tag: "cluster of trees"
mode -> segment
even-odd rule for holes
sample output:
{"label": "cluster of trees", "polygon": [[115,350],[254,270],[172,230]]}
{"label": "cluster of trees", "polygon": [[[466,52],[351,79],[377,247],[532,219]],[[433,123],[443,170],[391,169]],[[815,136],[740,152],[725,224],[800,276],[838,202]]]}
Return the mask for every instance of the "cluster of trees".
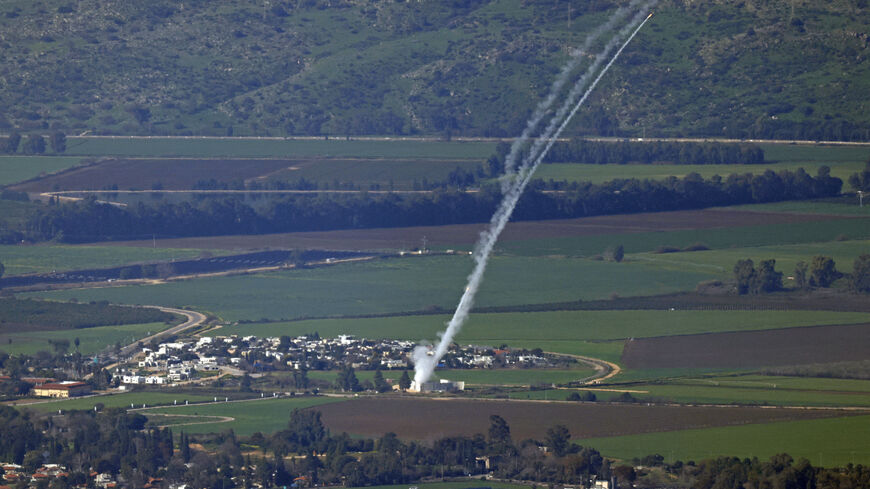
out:
{"label": "cluster of trees", "polygon": [[[30,239],[76,242],[149,237],[156,233],[162,236],[192,236],[271,233],[338,229],[456,224],[488,221],[502,196],[497,185],[488,185],[473,193],[448,190],[416,195],[386,194],[316,194],[294,195],[275,200],[259,212],[236,197],[213,198],[196,203],[163,203],[157,206],[139,205],[122,208],[98,203],[94,197],[73,203],[51,205],[39,209],[26,223],[26,231]],[[693,173],[681,179],[674,177],[662,181],[631,179],[620,179],[600,184],[585,182],[565,183],[534,181],[521,199],[514,214],[515,220],[534,220],[585,217],[597,215],[689,209],[716,206],[828,197],[838,195],[842,186],[842,180],[830,176],[828,167],[822,167],[814,178],[802,170],[773,172],[769,170],[761,174],[734,174],[724,179],[718,176],[707,179]]]}
{"label": "cluster of trees", "polygon": [[851,175],[848,179],[850,186],[857,191],[870,192],[870,160],[865,164],[865,168],[861,171]]}
{"label": "cluster of trees", "polygon": [[[22,145],[22,135],[18,132],[12,132],[6,137],[0,139],[0,152],[8,154],[13,154],[18,152],[19,148],[26,154],[42,154],[46,152],[47,146],[45,137],[39,133],[28,134]],[[54,131],[49,136],[49,142],[53,153],[64,153],[66,150],[66,134],[60,131]]]}
{"label": "cluster of trees", "polygon": [[[813,288],[827,288],[832,286],[839,278],[847,277],[848,287],[851,291],[858,293],[870,293],[870,255],[864,254],[855,259],[852,273],[845,274],[837,270],[835,261],[830,257],[821,255],[813,257],[809,264],[803,261],[797,263],[794,272],[795,288],[801,290]],[[775,260],[771,259],[762,261],[757,268],[751,259],[738,260],[733,269],[738,294],[761,294],[783,290],[782,273],[775,270]]]}
{"label": "cluster of trees", "polygon": [[76,303],[9,298],[0,298],[0,324],[8,326],[0,326],[0,332],[9,327],[20,328],[21,324],[34,325],[49,325],[55,330],[82,328],[98,326],[149,323],[154,322],[170,322],[175,319],[175,315],[152,308],[139,308],[110,305],[107,301],[84,303]]}
{"label": "cluster of trees", "polygon": [[702,143],[691,143],[660,141],[650,142],[638,142],[625,140],[615,141],[590,141],[582,139],[574,139],[568,142],[556,142],[544,158],[544,163],[562,163],[625,164],[629,163],[640,164],[665,163],[680,164],[764,164],[764,151],[758,146],[753,144],[719,143],[712,142]]}

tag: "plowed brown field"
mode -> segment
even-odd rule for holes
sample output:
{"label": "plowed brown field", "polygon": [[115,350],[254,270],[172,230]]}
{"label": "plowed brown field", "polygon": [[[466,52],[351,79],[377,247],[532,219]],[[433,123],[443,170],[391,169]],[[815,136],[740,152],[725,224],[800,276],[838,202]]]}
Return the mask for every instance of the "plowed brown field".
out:
{"label": "plowed brown field", "polygon": [[452,399],[446,400],[405,398],[362,399],[313,407],[321,412],[324,422],[333,433],[340,432],[376,437],[392,431],[402,438],[426,440],[455,435],[469,435],[488,432],[490,415],[496,414],[504,418],[510,426],[514,440],[530,438],[543,439],[547,429],[557,424],[566,425],[575,439],[755,423],[842,416],[842,411],[826,410],[738,407],[660,406],[608,404],[584,404],[561,402],[544,402]]}
{"label": "plowed brown field", "polygon": [[719,367],[742,368],[863,360],[870,358],[870,324],[824,326],[758,331],[721,333],[634,339],[627,342],[623,352],[621,363],[629,368],[668,368],[672,367],[711,368]]}

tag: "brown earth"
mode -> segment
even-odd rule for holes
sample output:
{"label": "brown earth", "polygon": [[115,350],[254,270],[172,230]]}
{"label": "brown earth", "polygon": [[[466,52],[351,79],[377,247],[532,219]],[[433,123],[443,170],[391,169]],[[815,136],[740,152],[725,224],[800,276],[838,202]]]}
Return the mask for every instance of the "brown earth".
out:
{"label": "brown earth", "polygon": [[83,167],[75,167],[59,173],[20,184],[13,187],[16,191],[43,192],[55,190],[102,190],[116,185],[118,189],[135,189],[148,190],[158,183],[166,190],[190,189],[200,180],[214,179],[221,182],[243,181],[281,170],[294,165],[294,161],[288,160],[260,159],[234,159],[230,160],[210,159],[108,159]]}
{"label": "brown earth", "polygon": [[620,363],[628,368],[748,368],[864,360],[870,358],[870,323],[849,325],[819,326],[758,331],[737,332],[631,339],[626,342]]}
{"label": "brown earth", "polygon": [[[413,248],[421,245],[422,238],[426,237],[428,246],[471,246],[476,240],[485,223],[457,225],[367,229],[251,235],[180,238],[159,240],[159,246],[173,248],[225,249],[291,248],[349,250],[375,250]],[[830,219],[831,216],[821,215],[756,212],[724,209],[681,211],[602,216],[572,219],[513,222],[509,223],[500,239],[506,241],[534,238],[538,239],[679,230],[725,228],[729,227],[818,221]],[[99,244],[122,246],[152,246],[150,239]]]}
{"label": "brown earth", "polygon": [[444,400],[413,398],[372,398],[322,405],[314,408],[322,413],[324,423],[334,433],[344,432],[378,438],[388,431],[406,439],[430,440],[448,436],[486,433],[490,424],[489,417],[494,414],[505,418],[515,441],[529,438],[544,439],[547,429],[557,424],[566,425],[575,439],[733,425],[842,416],[843,412],[832,410],[745,407],[662,406],[600,403],[583,403],[453,399]]}

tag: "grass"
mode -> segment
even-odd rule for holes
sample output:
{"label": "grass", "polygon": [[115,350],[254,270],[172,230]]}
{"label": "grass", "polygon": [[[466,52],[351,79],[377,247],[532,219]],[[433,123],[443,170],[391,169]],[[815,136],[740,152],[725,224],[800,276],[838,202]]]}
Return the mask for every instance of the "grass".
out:
{"label": "grass", "polygon": [[187,139],[154,137],[150,138],[135,138],[119,137],[113,138],[69,137],[67,153],[86,156],[185,156],[208,157],[300,157],[313,156],[387,158],[476,158],[485,159],[494,152],[496,143],[485,142],[407,141],[375,141],[334,139],[302,140],[239,138]]}
{"label": "grass", "polygon": [[521,240],[500,243],[499,247],[507,253],[525,256],[557,255],[576,256],[595,256],[611,246],[622,244],[626,253],[637,253],[654,251],[662,246],[672,246],[683,248],[695,243],[702,243],[713,249],[770,246],[833,241],[843,234],[851,239],[870,239],[870,219],[842,219],[832,218],[823,221],[734,227],[714,229],[694,229],[660,232],[630,233],[615,233],[607,235]]}
{"label": "grass", "polygon": [[39,176],[43,174],[56,172],[76,165],[83,159],[79,157],[63,156],[0,156],[0,187],[16,183]]}
{"label": "grass", "polygon": [[540,165],[534,176],[544,180],[590,181],[594,183],[601,183],[616,179],[629,178],[662,180],[672,176],[681,177],[694,172],[707,179],[715,175],[726,177],[732,174],[760,174],[769,169],[776,171],[787,170],[794,171],[801,167],[811,175],[816,175],[818,168],[825,165],[830,167],[832,176],[840,178],[846,183],[850,175],[862,170],[864,166],[863,160],[834,163],[823,161],[806,161],[767,163],[759,165],[678,165],[618,164],[586,164],[564,163]]}
{"label": "grass", "polygon": [[52,351],[53,347],[48,341],[66,340],[70,342],[69,352],[76,351],[74,341],[77,337],[80,341],[78,351],[85,355],[91,355],[117,343],[124,345],[132,343],[138,339],[163,330],[169,326],[164,323],[146,323],[116,326],[108,326],[52,331],[37,331],[0,335],[0,350],[12,354],[24,354],[31,355],[39,351]]}
{"label": "grass", "polygon": [[[193,282],[48,292],[37,294],[50,299],[108,300],[114,303],[128,303],[185,306],[214,313],[228,321],[312,317],[390,313],[419,310],[436,307],[452,310],[460,296],[473,263],[467,256],[434,256],[347,264],[331,267],[285,271],[254,275],[197,279]],[[694,271],[661,271],[642,266],[575,259],[513,257],[509,258],[495,257],[491,262],[477,302],[481,306],[502,306],[543,302],[603,299],[614,293],[625,296],[665,293],[693,288],[699,281],[710,278],[712,274]]]}
{"label": "grass", "polygon": [[844,198],[839,202],[799,201],[790,201],[760,204],[753,204],[731,207],[732,209],[739,210],[757,211],[766,212],[778,212],[812,214],[846,215],[857,216],[870,216],[870,199],[864,207],[859,207],[857,197],[853,197],[849,198]]}
{"label": "grass", "polygon": [[12,228],[23,228],[25,223],[39,206],[37,203],[8,200],[0,200],[0,225],[4,224]]}
{"label": "grass", "polygon": [[655,433],[605,438],[596,438],[577,440],[581,445],[594,447],[607,456],[629,461],[633,458],[657,453],[663,455],[668,462],[679,460],[702,460],[718,456],[755,457],[766,459],[778,453],[787,453],[796,459],[807,458],[815,465],[828,467],[841,466],[851,463],[870,464],[870,450],[866,442],[870,437],[870,416],[851,416],[847,417],[815,420],[772,423]]}
{"label": "grass", "polygon": [[259,399],[247,401],[186,406],[156,408],[152,410],[137,411],[146,416],[150,413],[159,414],[176,414],[188,416],[202,415],[207,416],[227,416],[235,419],[231,422],[191,425],[184,428],[184,432],[195,433],[221,432],[231,429],[238,435],[247,436],[256,432],[271,433],[286,428],[292,409],[300,409],[333,402],[342,402],[343,398],[311,397],[301,397],[297,398]]}
{"label": "grass", "polygon": [[[0,246],[0,260],[6,268],[5,276],[33,273],[47,273],[55,270],[60,271],[112,267],[137,262],[197,258],[204,250],[190,249],[170,249],[137,247],[99,246],[76,246],[47,244],[24,246],[12,245]],[[225,255],[228,251],[208,250],[215,255]]]}
{"label": "grass", "polygon": [[776,269],[784,272],[786,276],[791,275],[796,265],[800,261],[810,264],[814,255],[823,255],[832,257],[841,272],[850,272],[854,261],[857,257],[870,251],[870,240],[850,240],[846,241],[837,241],[756,247],[662,254],[644,253],[630,255],[627,259],[648,262],[662,269],[716,271],[723,277],[730,278],[733,274],[733,267],[738,260],[750,258],[757,264],[762,260],[774,258],[776,262]]}
{"label": "grass", "polygon": [[92,396],[74,399],[42,402],[34,404],[17,404],[19,408],[31,409],[36,411],[77,410],[92,410],[96,404],[103,404],[104,408],[129,408],[131,404],[140,407],[144,404],[151,405],[171,404],[176,401],[183,404],[185,400],[192,402],[208,402],[213,400],[213,396],[203,394],[150,391],[140,391],[102,396]]}

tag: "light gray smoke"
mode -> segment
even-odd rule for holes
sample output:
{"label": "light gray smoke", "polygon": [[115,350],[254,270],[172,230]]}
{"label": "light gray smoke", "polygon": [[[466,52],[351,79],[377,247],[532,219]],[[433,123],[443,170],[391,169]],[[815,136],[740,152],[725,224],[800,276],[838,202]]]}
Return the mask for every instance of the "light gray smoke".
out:
{"label": "light gray smoke", "polygon": [[[627,14],[641,4],[643,0],[634,0],[626,7],[620,7],[610,16],[606,22],[597,27],[587,35],[582,46],[571,50],[569,61],[565,64],[552,85],[548,96],[538,104],[521,135],[513,141],[509,152],[505,159],[504,177],[502,179],[502,193],[506,192],[511,184],[511,179],[516,167],[518,156],[558,96],[573,71],[579,66],[587,52],[602,34],[612,31],[616,24],[622,21]],[[648,10],[648,4],[641,10]]]}
{"label": "light gray smoke", "polygon": [[[534,172],[556,140],[579,109],[600,80],[650,17],[643,18],[644,13],[639,13],[625,29],[609,43],[581,78],[574,86],[563,104],[552,119],[543,133],[537,137],[523,163],[505,186],[503,199],[493,216],[488,227],[482,232],[473,253],[476,264],[468,279],[466,288],[454,313],[445,331],[439,334],[439,341],[433,350],[426,346],[417,346],[412,353],[415,369],[414,383],[418,389],[430,378],[437,364],[444,355],[453,339],[467,319],[473,305],[474,298],[481,283],[490,255],[498,237],[507,223],[523,191],[531,179]],[[617,44],[617,39],[633,28],[632,32],[586,90],[580,100],[575,102],[588,80],[598,69],[603,61]]]}

